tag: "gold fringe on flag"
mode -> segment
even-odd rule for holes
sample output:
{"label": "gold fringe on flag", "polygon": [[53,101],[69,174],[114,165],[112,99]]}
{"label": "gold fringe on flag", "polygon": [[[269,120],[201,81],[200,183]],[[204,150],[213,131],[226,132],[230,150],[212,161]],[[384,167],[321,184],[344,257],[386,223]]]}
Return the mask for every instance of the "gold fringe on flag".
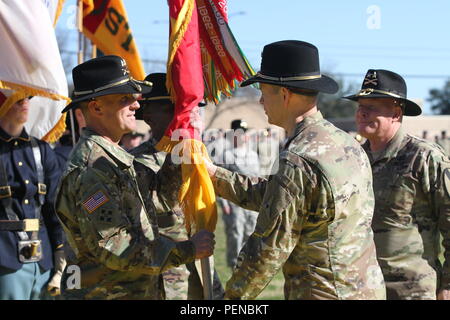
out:
{"label": "gold fringe on flag", "polygon": [[[10,90],[14,91],[6,100],[2,105],[0,109],[0,117],[4,116],[9,110],[14,103],[27,97],[32,96],[40,96],[52,99],[53,100],[66,100],[68,105],[72,99],[61,95],[48,92],[44,90],[29,87],[5,81],[0,81],[0,89]],[[60,119],[56,124],[42,139],[43,140],[50,143],[56,142],[62,135],[65,130],[65,115],[62,115]]]}
{"label": "gold fringe on flag", "polygon": [[182,183],[179,194],[179,199],[185,215],[186,230],[190,234],[192,229],[195,230],[205,229],[211,232],[215,231],[217,220],[217,209],[214,188],[203,159],[210,159],[205,145],[201,141],[194,139],[184,139],[180,141],[173,141],[165,135],[159,142],[156,147],[159,150],[170,153],[175,151],[179,153],[174,155],[178,159],[182,159],[181,165],[182,175]]}
{"label": "gold fringe on flag", "polygon": [[40,139],[49,143],[54,143],[60,139],[66,129],[66,122],[65,124],[67,113],[63,113],[61,117],[56,124],[46,135]]}
{"label": "gold fringe on flag", "polygon": [[53,26],[56,27],[57,22],[62,12],[63,7],[64,3],[67,0],[59,0],[58,3],[58,5],[56,11],[55,18]]}

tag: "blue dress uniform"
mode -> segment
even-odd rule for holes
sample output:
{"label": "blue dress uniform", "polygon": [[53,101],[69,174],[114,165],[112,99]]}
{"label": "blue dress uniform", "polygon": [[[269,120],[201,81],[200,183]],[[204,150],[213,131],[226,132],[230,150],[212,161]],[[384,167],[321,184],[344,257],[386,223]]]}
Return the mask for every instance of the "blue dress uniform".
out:
{"label": "blue dress uniform", "polygon": [[[38,299],[45,286],[50,278],[50,274],[53,267],[53,252],[57,249],[61,249],[64,241],[64,233],[55,212],[54,205],[54,200],[57,184],[61,173],[54,152],[47,143],[37,140],[42,161],[45,185],[47,190],[44,203],[41,208],[38,237],[41,241],[42,251],[42,257],[39,262],[21,263],[18,254],[18,247],[19,237],[17,231],[0,231],[0,299]],[[24,129],[19,137],[14,138],[0,128],[0,154],[12,195],[11,203],[12,209],[20,220],[25,219],[36,219],[35,207],[39,205],[38,192],[38,180],[35,160],[32,149],[31,138]],[[0,203],[0,220],[9,220],[3,203]],[[31,239],[31,232],[26,233]]]}

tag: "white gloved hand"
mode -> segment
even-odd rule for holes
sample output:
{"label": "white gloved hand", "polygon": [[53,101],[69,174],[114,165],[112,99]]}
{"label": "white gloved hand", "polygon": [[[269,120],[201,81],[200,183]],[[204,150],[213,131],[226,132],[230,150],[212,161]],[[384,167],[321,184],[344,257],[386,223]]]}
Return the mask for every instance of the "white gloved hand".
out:
{"label": "white gloved hand", "polygon": [[67,264],[65,257],[65,253],[63,249],[60,249],[54,252],[54,274],[47,286],[48,291],[51,296],[57,296],[61,294],[61,279],[64,271]]}

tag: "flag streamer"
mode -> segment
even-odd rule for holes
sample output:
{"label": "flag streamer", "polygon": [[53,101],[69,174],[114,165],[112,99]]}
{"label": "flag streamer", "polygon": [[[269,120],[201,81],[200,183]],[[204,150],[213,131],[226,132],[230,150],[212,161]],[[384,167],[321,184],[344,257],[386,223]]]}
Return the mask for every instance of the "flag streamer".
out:
{"label": "flag streamer", "polygon": [[220,102],[222,94],[229,97],[237,86],[237,83],[255,74],[253,69],[237,43],[228,25],[226,0],[197,0],[199,16],[203,74],[205,83],[205,100],[216,104]]}

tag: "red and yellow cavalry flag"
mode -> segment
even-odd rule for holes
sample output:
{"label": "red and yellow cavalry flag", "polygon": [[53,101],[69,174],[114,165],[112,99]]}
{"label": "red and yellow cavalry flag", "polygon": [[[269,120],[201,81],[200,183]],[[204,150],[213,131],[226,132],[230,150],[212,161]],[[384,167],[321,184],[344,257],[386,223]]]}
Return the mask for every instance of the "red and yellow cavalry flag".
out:
{"label": "red and yellow cavalry flag", "polygon": [[30,102],[29,118],[26,124],[27,130],[30,134],[49,142],[54,142],[61,136],[65,129],[65,116],[60,114],[62,110],[70,100],[68,96],[68,87],[53,27],[61,10],[63,1],[53,0],[45,1],[25,0],[21,1],[11,0],[2,0],[0,4],[0,36],[2,56],[0,60],[0,116],[5,115],[14,103],[29,96],[35,96]]}
{"label": "red and yellow cavalry flag", "polygon": [[166,84],[172,100],[175,104],[175,117],[157,146],[158,150],[169,152],[176,155],[181,155],[182,160],[182,175],[183,183],[180,194],[180,199],[183,206],[186,219],[187,231],[205,229],[214,232],[217,220],[216,204],[214,189],[203,160],[208,157],[207,150],[201,139],[201,129],[202,125],[197,110],[199,102],[204,99],[218,103],[221,93],[230,94],[236,82],[252,75],[253,71],[234,40],[226,22],[226,10],[225,6],[219,7],[219,3],[226,4],[225,0],[169,0],[170,28],[169,51],[167,67],[167,80]]}
{"label": "red and yellow cavalry flag", "polygon": [[129,26],[128,19],[122,0],[83,0],[83,33],[105,54],[112,54],[120,56],[125,60],[132,76],[137,79],[144,79],[146,75],[144,69],[140,56]]}

